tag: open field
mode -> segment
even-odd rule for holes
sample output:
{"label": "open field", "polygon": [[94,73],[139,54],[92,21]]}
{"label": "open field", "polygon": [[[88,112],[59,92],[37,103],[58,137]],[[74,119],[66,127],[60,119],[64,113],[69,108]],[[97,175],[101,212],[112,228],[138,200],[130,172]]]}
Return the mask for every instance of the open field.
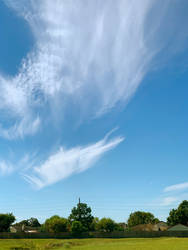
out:
{"label": "open field", "polygon": [[139,239],[133,238],[135,239],[92,239],[58,240],[51,239],[41,240],[4,240],[6,239],[0,240],[0,249],[2,250],[11,249],[15,249],[19,250],[23,249],[27,250],[32,249],[40,250],[49,249],[54,249],[61,250],[65,249],[86,250],[188,250],[188,238],[161,238]]}

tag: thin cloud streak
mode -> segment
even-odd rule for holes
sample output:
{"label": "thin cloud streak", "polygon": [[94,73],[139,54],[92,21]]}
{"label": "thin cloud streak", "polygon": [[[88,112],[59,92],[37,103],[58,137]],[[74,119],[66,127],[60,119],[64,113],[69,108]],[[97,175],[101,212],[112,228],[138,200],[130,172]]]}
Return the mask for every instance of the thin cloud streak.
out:
{"label": "thin cloud streak", "polygon": [[4,176],[7,175],[11,174],[14,170],[14,169],[13,165],[9,163],[4,161],[0,161],[0,175]]}
{"label": "thin cloud streak", "polygon": [[161,206],[169,206],[175,203],[179,200],[177,197],[166,197],[162,199]]}
{"label": "thin cloud streak", "polygon": [[186,183],[182,183],[169,186],[164,189],[164,192],[178,191],[182,191],[183,190],[188,189],[188,182],[184,182]]}
{"label": "thin cloud streak", "polygon": [[36,187],[39,189],[49,185],[53,184],[70,176],[74,174],[82,172],[93,166],[100,157],[106,152],[110,151],[121,143],[125,139],[122,137],[116,137],[108,141],[108,136],[105,136],[102,140],[90,145],[82,147],[77,147],[69,149],[65,149],[61,147],[57,152],[53,154],[42,164],[33,168],[34,173],[28,175],[26,174],[22,176],[34,187]]}

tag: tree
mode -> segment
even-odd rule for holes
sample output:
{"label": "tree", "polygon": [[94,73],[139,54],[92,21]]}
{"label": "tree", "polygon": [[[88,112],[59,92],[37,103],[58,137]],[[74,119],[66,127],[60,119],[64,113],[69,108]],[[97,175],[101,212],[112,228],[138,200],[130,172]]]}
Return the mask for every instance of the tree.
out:
{"label": "tree", "polygon": [[24,226],[35,227],[40,227],[41,225],[38,220],[39,219],[31,217],[30,219],[24,220],[21,221],[15,224],[15,225],[19,226],[23,226],[24,224]]}
{"label": "tree", "polygon": [[11,224],[15,221],[15,216],[11,213],[7,213],[9,214],[0,214],[0,232],[6,232],[8,231]]}
{"label": "tree", "polygon": [[23,220],[14,224],[16,226],[24,226],[22,225],[26,226],[29,226],[28,221],[29,220]]}
{"label": "tree", "polygon": [[69,221],[70,221],[72,225],[72,222],[77,221],[81,222],[81,223],[86,230],[90,230],[91,225],[94,217],[93,217],[91,213],[91,209],[92,208],[88,207],[86,203],[81,203],[79,202],[76,207],[73,208],[69,217]]}
{"label": "tree", "polygon": [[177,209],[172,209],[169,214],[169,218],[168,216],[167,221],[168,225],[172,226],[181,223],[179,224],[188,225],[188,202],[187,200],[183,200],[185,201],[182,201],[179,205]]}
{"label": "tree", "polygon": [[90,230],[93,231],[97,231],[98,229],[99,218],[98,217],[94,217],[92,222],[90,226]]}
{"label": "tree", "polygon": [[79,236],[83,231],[84,233],[85,229],[80,221],[73,221],[71,227],[71,233],[75,236]]}
{"label": "tree", "polygon": [[68,231],[68,220],[65,218],[60,217],[57,215],[55,215],[51,217],[45,221],[44,226],[45,230],[51,233],[55,233],[64,232]]}
{"label": "tree", "polygon": [[107,232],[111,232],[115,230],[117,226],[115,222],[111,219],[109,218],[103,218],[98,222],[97,229],[100,231]]}
{"label": "tree", "polygon": [[171,226],[175,225],[179,223],[179,219],[177,209],[172,209],[169,214],[169,217],[167,219],[167,223],[170,227]]}
{"label": "tree", "polygon": [[136,212],[130,214],[128,221],[128,227],[132,227],[140,224],[147,224],[151,223],[153,224],[158,222],[160,221],[156,218],[154,216],[152,213],[140,211],[136,211]]}
{"label": "tree", "polygon": [[125,231],[127,227],[126,223],[116,223],[116,227],[115,230],[120,231]]}
{"label": "tree", "polygon": [[27,220],[28,224],[28,226],[33,227],[40,227],[41,225],[38,220],[39,219],[35,218],[31,217],[31,218]]}

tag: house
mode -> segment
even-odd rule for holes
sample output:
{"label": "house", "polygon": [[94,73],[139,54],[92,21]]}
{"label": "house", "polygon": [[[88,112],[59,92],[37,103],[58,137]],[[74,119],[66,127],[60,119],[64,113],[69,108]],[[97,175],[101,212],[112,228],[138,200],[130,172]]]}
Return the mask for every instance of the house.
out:
{"label": "house", "polygon": [[10,232],[13,233],[18,233],[22,232],[27,233],[36,233],[40,232],[38,230],[38,228],[31,227],[22,225],[13,225],[11,226],[10,227]]}
{"label": "house", "polygon": [[176,224],[178,225],[173,226],[168,229],[168,231],[188,231],[188,227],[181,224]]}
{"label": "house", "polygon": [[167,224],[164,222],[162,221],[156,224],[142,224],[132,227],[132,230],[135,231],[149,231],[147,232],[156,231],[166,231],[168,228]]}
{"label": "house", "polygon": [[141,225],[137,225],[131,228],[132,231],[148,231],[146,232],[154,231],[153,228],[154,230],[154,225],[152,224],[139,224]]}
{"label": "house", "polygon": [[168,230],[169,227],[168,227],[167,223],[166,223],[162,221],[160,221],[160,222],[154,225],[156,229],[156,230],[153,231],[164,231]]}
{"label": "house", "polygon": [[22,227],[22,226],[21,226],[14,225],[10,226],[10,232],[12,233],[16,233],[23,232]]}

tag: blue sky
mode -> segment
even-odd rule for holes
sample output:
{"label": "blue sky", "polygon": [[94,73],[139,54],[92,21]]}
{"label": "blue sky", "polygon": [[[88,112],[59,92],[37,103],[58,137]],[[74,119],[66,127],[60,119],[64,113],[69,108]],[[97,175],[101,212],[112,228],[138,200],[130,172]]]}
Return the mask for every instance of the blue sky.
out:
{"label": "blue sky", "polygon": [[188,153],[187,81],[188,77],[188,31],[186,26],[188,6],[187,0],[155,0],[111,1],[76,1],[0,0],[0,150],[0,187],[2,194],[0,198],[1,212],[13,212],[18,220],[31,217],[38,217],[42,222],[51,215],[58,214],[65,217],[69,215],[71,209],[77,202],[79,197],[92,207],[94,215],[101,217],[110,217],[118,221],[125,221],[130,213],[136,210],[152,211],[159,218],[165,220],[171,208],[176,207],[179,202],[188,197],[187,163]]}

